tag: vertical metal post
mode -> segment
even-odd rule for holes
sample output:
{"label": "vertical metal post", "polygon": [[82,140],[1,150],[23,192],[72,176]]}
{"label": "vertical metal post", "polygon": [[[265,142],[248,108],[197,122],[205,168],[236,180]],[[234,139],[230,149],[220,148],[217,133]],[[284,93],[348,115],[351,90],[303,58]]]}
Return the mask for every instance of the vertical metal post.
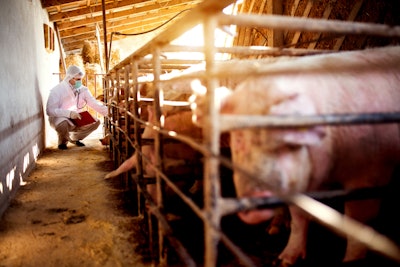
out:
{"label": "vertical metal post", "polygon": [[[126,160],[130,155],[129,156],[130,148],[129,150],[130,144],[127,138],[130,138],[130,119],[128,114],[129,106],[129,94],[130,84],[129,82],[130,66],[131,65],[127,64],[124,67],[125,76],[124,77],[124,88],[123,93],[124,91],[125,108],[124,112],[125,126],[125,134],[126,132],[125,139],[125,156],[124,160]],[[129,177],[130,172],[126,172],[126,184],[130,190],[131,187],[131,183],[130,176]]]}
{"label": "vertical metal post", "polygon": [[[110,87],[110,78],[108,75],[104,75],[103,78],[103,98],[104,102],[107,106],[108,110],[108,114],[112,113],[111,112],[109,104],[108,106],[108,102]],[[108,134],[107,133],[107,128],[109,132],[111,132],[110,125],[110,121],[109,123],[110,118],[108,117],[104,117],[104,135]],[[110,143],[111,145],[111,141],[110,139]],[[110,145],[109,148],[110,150]]]}
{"label": "vertical metal post", "polygon": [[[133,103],[133,109],[132,113],[137,117],[140,117],[139,110],[139,105],[140,97],[138,79],[138,64],[136,60],[132,60],[131,64],[132,66],[131,71],[133,83],[132,91]],[[136,151],[133,152],[136,153],[136,158],[137,162],[136,171],[137,178],[138,183],[143,183],[143,160],[141,154]],[[141,150],[141,123],[134,119],[134,134],[135,138],[134,142],[136,146],[136,150]],[[140,185],[138,184],[136,185],[137,195],[137,210],[138,216],[143,216],[144,212],[145,205],[141,193]]]}
{"label": "vertical metal post", "polygon": [[[153,50],[153,63],[154,79],[153,83],[155,91],[154,100],[154,112],[156,120],[155,123],[157,126],[161,126],[160,120],[162,115],[161,111],[163,104],[163,91],[160,85],[161,65],[160,58],[161,54],[159,46],[155,46]],[[163,170],[163,165],[162,161],[163,149],[162,136],[160,133],[156,133],[154,142],[156,159],[156,165],[157,169]],[[162,225],[158,222],[159,252],[160,266],[166,266],[167,262],[167,256],[164,250],[164,233]],[[164,205],[163,200],[163,181],[158,172],[156,178],[157,205],[160,210],[162,210]]]}
{"label": "vertical metal post", "polygon": [[[115,92],[116,94],[116,98],[114,98],[116,102],[117,107],[113,110],[115,110],[116,117],[115,124],[116,122],[119,127],[121,125],[121,121],[119,109],[118,103],[119,104],[121,100],[121,92],[120,87],[121,89],[120,69],[116,69],[116,88]],[[117,137],[117,146],[115,152],[116,152],[115,157],[115,161],[118,167],[119,166],[120,166],[122,162],[121,161],[121,150],[122,136],[121,131],[117,128],[116,127]]]}
{"label": "vertical metal post", "polygon": [[[216,266],[218,253],[217,249],[220,239],[220,235],[215,228],[219,228],[221,215],[218,205],[218,200],[221,196],[219,180],[219,160],[215,157],[207,157],[205,161],[204,194],[204,206],[206,219],[204,223],[205,231],[205,266],[209,267]],[[213,76],[215,65],[214,59],[216,52],[214,36],[217,23],[215,16],[207,16],[204,21],[204,34],[207,86],[207,111],[208,115],[203,130],[204,141],[214,155],[219,155],[219,143],[220,137],[219,122],[219,115],[215,103],[215,89],[218,85],[218,80]]]}
{"label": "vertical metal post", "polygon": [[[102,9],[103,27],[104,47],[106,62],[106,73],[108,72],[109,68],[108,48],[107,45],[107,33],[106,18],[105,1],[106,0],[102,0]],[[100,56],[101,58],[101,55]]]}

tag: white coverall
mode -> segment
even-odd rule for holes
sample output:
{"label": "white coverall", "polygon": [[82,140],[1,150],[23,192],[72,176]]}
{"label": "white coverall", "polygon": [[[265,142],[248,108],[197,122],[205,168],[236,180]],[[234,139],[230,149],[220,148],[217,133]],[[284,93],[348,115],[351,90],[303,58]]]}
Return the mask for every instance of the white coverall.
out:
{"label": "white coverall", "polygon": [[50,125],[58,132],[58,144],[66,144],[68,141],[73,142],[81,140],[88,136],[92,132],[101,124],[98,120],[94,123],[80,127],[75,126],[70,119],[70,115],[71,111],[81,112],[86,105],[92,108],[104,116],[108,115],[108,108],[95,99],[87,87],[82,86],[76,90],[69,82],[75,75],[67,72],[66,78],[60,83],[51,89],[46,108],[46,112],[49,117]]}

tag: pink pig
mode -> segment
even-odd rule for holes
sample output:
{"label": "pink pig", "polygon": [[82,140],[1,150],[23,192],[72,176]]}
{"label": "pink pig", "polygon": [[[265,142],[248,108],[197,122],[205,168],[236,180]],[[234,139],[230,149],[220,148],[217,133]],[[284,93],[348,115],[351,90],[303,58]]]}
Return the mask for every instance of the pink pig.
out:
{"label": "pink pig", "polygon": [[[238,197],[261,196],[270,196],[277,192],[285,194],[328,188],[330,184],[339,183],[346,189],[387,185],[395,165],[400,162],[400,133],[398,124],[384,124],[297,128],[249,128],[230,131],[231,137],[232,160],[250,172],[256,174],[274,188],[268,188],[237,172],[233,175]],[[260,115],[288,115],[299,114],[306,115],[321,114],[395,112],[400,112],[400,47],[386,47],[359,51],[345,52],[283,60],[272,63],[271,67],[294,66],[299,67],[297,72],[259,77],[251,77],[239,85],[222,103],[221,114]],[[295,207],[290,207],[292,219],[290,237],[286,246],[279,256],[284,266],[294,264],[297,260],[306,256],[307,219]],[[349,201],[345,205],[345,214],[364,223],[374,217],[379,209],[379,201],[375,200]],[[245,222],[251,224],[257,223],[270,219],[273,214],[273,210],[256,210],[240,213],[239,217]],[[366,248],[349,238],[344,262],[365,257]]]}
{"label": "pink pig", "polygon": [[[183,143],[166,143],[164,146],[164,164],[166,175],[181,175],[193,173],[195,164],[199,164],[200,160],[200,157],[197,151],[196,151],[188,145]],[[171,115],[167,114],[165,120],[164,130],[173,131],[183,135],[189,136],[194,139],[202,139],[202,133],[201,129],[193,124],[191,119],[192,113],[189,111],[182,111]],[[105,179],[113,178],[136,167],[137,165],[137,153],[135,153],[125,161],[116,169],[105,175]],[[149,158],[152,163],[155,164],[155,149],[153,145],[147,145],[142,147],[142,152],[145,157]],[[156,132],[151,126],[146,126],[141,138],[155,138]],[[155,176],[155,170],[143,159],[144,171],[147,176]],[[154,114],[152,106],[148,106],[148,118],[150,122],[154,122]],[[147,188],[155,199],[155,185],[148,185]]]}

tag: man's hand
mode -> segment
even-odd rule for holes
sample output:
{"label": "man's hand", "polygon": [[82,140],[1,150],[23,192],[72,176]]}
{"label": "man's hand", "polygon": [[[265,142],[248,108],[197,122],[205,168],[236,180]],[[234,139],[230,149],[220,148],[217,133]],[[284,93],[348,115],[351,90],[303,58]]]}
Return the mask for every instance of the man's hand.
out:
{"label": "man's hand", "polygon": [[81,119],[81,116],[78,112],[72,111],[70,113],[70,118],[73,119]]}

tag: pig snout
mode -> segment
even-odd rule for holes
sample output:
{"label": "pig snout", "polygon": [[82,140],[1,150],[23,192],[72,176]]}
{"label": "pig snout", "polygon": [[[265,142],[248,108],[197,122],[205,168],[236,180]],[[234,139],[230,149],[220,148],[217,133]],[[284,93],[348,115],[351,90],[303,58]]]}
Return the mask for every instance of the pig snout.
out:
{"label": "pig snout", "polygon": [[236,131],[231,133],[231,139],[232,159],[234,163],[238,165],[253,176],[251,179],[242,174],[234,173],[234,182],[239,196],[250,195],[252,191],[270,190],[282,194],[290,194],[304,191],[307,187],[312,171],[312,165],[307,145],[306,146],[277,141],[274,137],[265,130],[246,130],[242,131]]}
{"label": "pig snout", "polygon": [[[231,132],[231,141],[233,162],[241,167],[247,173],[241,173],[237,170],[234,174],[234,181],[236,192],[238,197],[269,197],[277,194],[286,195],[305,191],[309,183],[312,171],[312,166],[307,146],[301,145],[295,145],[277,141],[274,136],[263,130],[246,130]],[[241,220],[249,224],[256,224],[271,219],[275,212],[272,209],[246,211],[238,214]],[[247,174],[251,174],[250,178]]]}
{"label": "pig snout", "polygon": [[[255,210],[239,212],[238,216],[241,220],[247,224],[257,224],[266,221],[270,219],[274,216],[274,210],[270,209],[265,209],[261,210]],[[254,197],[269,197],[273,194],[269,191],[263,191],[261,192],[255,192],[251,195]]]}

